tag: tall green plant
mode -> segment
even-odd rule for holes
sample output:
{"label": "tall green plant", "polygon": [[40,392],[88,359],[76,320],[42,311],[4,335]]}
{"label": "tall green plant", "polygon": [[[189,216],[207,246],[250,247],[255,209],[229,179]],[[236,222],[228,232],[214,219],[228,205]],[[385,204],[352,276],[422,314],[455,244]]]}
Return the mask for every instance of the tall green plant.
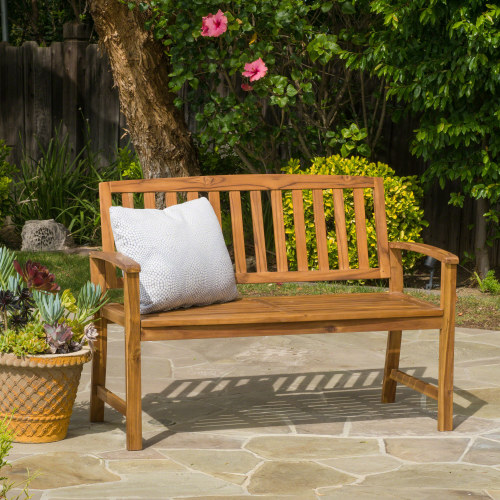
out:
{"label": "tall green plant", "polygon": [[61,136],[60,130],[56,130],[54,136],[45,149],[39,144],[41,154],[39,160],[35,160],[24,154],[21,164],[20,179],[15,188],[14,221],[18,227],[22,227],[26,220],[36,220],[53,219],[65,225],[71,232],[77,243],[84,244],[97,244],[100,240],[100,220],[98,186],[100,182],[117,179],[126,171],[135,173],[141,169],[135,156],[128,146],[117,150],[117,160],[102,168],[98,163],[96,155],[92,150],[90,140],[86,142],[83,148],[74,156],[71,151],[68,135]]}
{"label": "tall green plant", "polygon": [[47,148],[38,143],[41,155],[39,160],[34,160],[24,153],[21,163],[20,176],[16,194],[20,209],[16,215],[16,221],[21,221],[53,218],[68,226],[71,221],[72,214],[67,211],[74,193],[85,193],[87,189],[86,181],[88,172],[84,147],[73,159],[68,134],[61,138],[58,130],[49,142]]}

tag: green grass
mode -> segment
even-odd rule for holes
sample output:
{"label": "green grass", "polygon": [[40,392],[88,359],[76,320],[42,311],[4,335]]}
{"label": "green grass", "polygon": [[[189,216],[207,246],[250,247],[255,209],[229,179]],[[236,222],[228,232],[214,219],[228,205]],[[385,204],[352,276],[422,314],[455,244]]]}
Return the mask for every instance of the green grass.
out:
{"label": "green grass", "polygon": [[[73,254],[67,254],[60,252],[16,252],[17,260],[21,263],[31,260],[45,265],[51,273],[55,275],[56,282],[58,283],[62,290],[69,289],[74,293],[78,292],[80,289],[90,278],[89,257],[85,256]],[[110,290],[109,294],[112,301],[123,301],[123,295],[121,290]]]}
{"label": "green grass", "polygon": [[[69,288],[73,291],[77,291],[90,278],[89,263],[88,257],[84,256],[54,252],[33,253],[23,252],[17,252],[19,262],[24,262],[29,259],[39,262],[47,266],[50,271],[55,274],[56,279],[62,290]],[[331,283],[320,282],[316,283],[251,284],[238,286],[242,296],[266,296],[339,293],[367,293],[375,291],[382,291],[381,287],[347,284],[345,282]],[[482,293],[471,295],[462,295],[458,296],[456,322],[457,326],[479,328],[496,330],[500,329],[500,296]],[[412,295],[420,299],[439,304],[439,294],[427,292],[423,290],[406,290]],[[121,290],[110,290],[111,301],[123,302],[123,295]]]}

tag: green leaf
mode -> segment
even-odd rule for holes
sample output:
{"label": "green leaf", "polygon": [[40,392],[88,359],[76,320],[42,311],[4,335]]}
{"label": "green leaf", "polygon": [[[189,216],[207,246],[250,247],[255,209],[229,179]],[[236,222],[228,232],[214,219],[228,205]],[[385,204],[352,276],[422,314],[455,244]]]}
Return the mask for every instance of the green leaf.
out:
{"label": "green leaf", "polygon": [[351,15],[356,13],[356,10],[352,2],[343,2],[341,8],[342,12],[345,14]]}
{"label": "green leaf", "polygon": [[298,92],[298,91],[293,85],[289,84],[286,89],[286,92],[287,96],[291,97],[295,96]]}
{"label": "green leaf", "polygon": [[333,5],[333,2],[325,2],[321,4],[321,10],[324,14],[325,13],[332,9]]}

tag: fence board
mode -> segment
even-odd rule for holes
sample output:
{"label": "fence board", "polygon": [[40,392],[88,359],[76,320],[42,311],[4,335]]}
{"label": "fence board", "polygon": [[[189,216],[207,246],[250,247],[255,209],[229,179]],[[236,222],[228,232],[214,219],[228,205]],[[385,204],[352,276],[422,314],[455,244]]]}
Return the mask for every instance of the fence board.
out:
{"label": "fence board", "polygon": [[24,69],[24,129],[26,153],[33,158],[37,157],[39,153],[39,147],[46,148],[52,135],[52,89],[51,52],[45,48],[41,48],[34,42],[27,42],[22,45]]}
{"label": "fence board", "polygon": [[72,152],[75,154],[79,152],[83,146],[84,142],[84,130],[85,130],[83,118],[85,79],[85,51],[87,43],[77,40],[66,40],[63,45],[64,72],[63,85],[63,133],[68,134]]}
{"label": "fence board", "polygon": [[0,86],[1,91],[0,112],[2,116],[0,132],[0,138],[5,140],[8,145],[14,148],[9,159],[15,164],[19,164],[22,156],[22,147],[20,147],[20,136],[24,136],[24,74],[23,65],[22,48],[7,45],[3,47],[0,77],[1,81]]}
{"label": "fence board", "polygon": [[107,57],[102,54],[96,45],[89,45],[86,50],[87,77],[85,82],[86,108],[86,116],[89,121],[90,134],[92,147],[101,163],[108,163],[114,156],[119,143],[120,114],[119,107],[119,99],[117,90],[114,86],[112,75]]}
{"label": "fence board", "polygon": [[64,50],[63,43],[59,42],[55,42],[50,45],[52,77],[51,79],[52,85],[52,97],[51,101],[52,107],[52,125],[53,129],[61,127],[63,116],[63,89],[64,67]]}

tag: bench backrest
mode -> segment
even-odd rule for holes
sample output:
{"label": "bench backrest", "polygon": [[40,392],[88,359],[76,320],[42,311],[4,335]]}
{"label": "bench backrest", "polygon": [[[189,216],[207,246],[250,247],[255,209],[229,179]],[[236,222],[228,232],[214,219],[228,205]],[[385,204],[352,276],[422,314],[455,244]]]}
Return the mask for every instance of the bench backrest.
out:
{"label": "bench backrest", "polygon": [[[195,199],[206,194],[221,223],[221,196],[226,192],[229,202],[236,280],[240,283],[263,283],[291,281],[304,281],[374,279],[390,277],[390,270],[383,179],[370,177],[252,174],[248,175],[235,175],[114,181],[100,184],[102,243],[103,251],[114,251],[114,244],[109,215],[109,208],[113,202],[130,208],[134,207],[134,193],[144,193],[144,208],[155,208],[156,193],[165,194],[165,205],[170,206],[182,201]],[[309,269],[303,197],[304,191],[311,192],[317,253],[317,269]],[[285,200],[291,201],[293,216],[297,270],[290,271],[287,253],[287,234],[284,223],[283,202],[286,192]],[[349,261],[344,196],[347,189],[354,204],[354,217],[357,258],[355,263]],[[377,267],[369,267],[366,215],[367,200],[373,196],[373,205],[378,263]],[[245,212],[251,214],[254,251],[255,255],[255,271],[247,269],[247,250],[245,238],[245,224],[242,206],[242,195],[250,208]],[[263,214],[263,199],[265,195],[264,203],[270,204],[272,215],[272,234],[275,265],[270,269],[268,255],[266,251],[266,233]],[[338,268],[330,269],[327,238],[335,238],[338,255]],[[326,200],[333,207],[334,221],[325,220],[324,204]]]}

